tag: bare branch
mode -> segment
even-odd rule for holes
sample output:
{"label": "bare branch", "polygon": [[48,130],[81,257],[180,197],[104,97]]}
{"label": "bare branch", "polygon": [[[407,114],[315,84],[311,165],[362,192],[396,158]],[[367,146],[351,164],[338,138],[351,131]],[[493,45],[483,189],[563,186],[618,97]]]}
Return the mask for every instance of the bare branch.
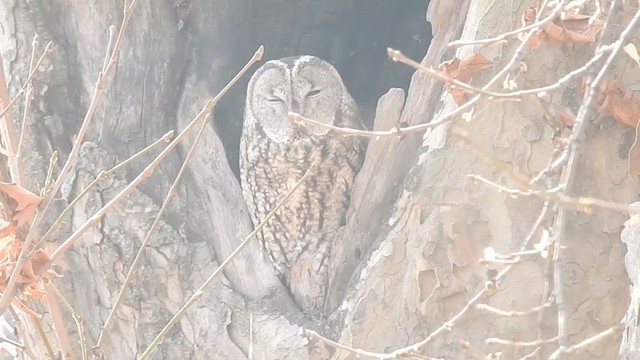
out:
{"label": "bare branch", "polygon": [[[104,89],[104,85],[108,76],[115,66],[119,48],[125,33],[136,0],[134,0],[129,4],[125,3],[124,14],[119,33],[110,56],[110,61],[107,67],[99,74],[92,99],[80,129],[76,137],[68,158],[60,172],[58,177],[51,189],[47,194],[35,216],[24,242],[20,255],[10,277],[4,292],[0,298],[0,314],[4,313],[15,294],[17,277],[28,258],[27,253],[32,246],[37,229],[53,199],[53,198],[65,180],[69,172],[76,161],[81,146]],[[51,42],[50,42],[40,60],[43,60],[45,54],[51,50]],[[34,68],[23,88],[30,82],[35,71]],[[0,115],[2,117],[9,107],[7,106]],[[39,61],[36,68],[40,65]]]}
{"label": "bare branch", "polygon": [[[573,196],[575,191],[575,179],[578,159],[580,155],[579,142],[586,128],[587,118],[589,114],[596,94],[596,90],[608,71],[614,59],[628,40],[635,32],[640,22],[640,10],[638,10],[633,18],[620,35],[616,44],[609,57],[589,86],[579,110],[576,119],[569,141],[569,145],[561,157],[555,161],[551,168],[563,164],[567,161],[559,186],[564,189],[566,195]],[[562,254],[562,242],[568,231],[568,225],[566,220],[567,212],[564,208],[560,208],[554,225],[556,237],[554,253],[554,293],[556,297],[558,333],[559,338],[558,342],[560,354],[564,353],[567,341],[566,318],[564,292],[564,285],[562,269],[563,265]],[[605,29],[612,23],[611,19],[614,15],[614,11],[610,11]],[[612,3],[612,9],[621,2],[617,0]]]}
{"label": "bare branch", "polygon": [[[100,333],[98,341],[95,347],[98,351],[102,351],[106,337],[107,331],[109,330],[118,309],[125,297],[125,295],[137,271],[145,250],[150,241],[152,236],[172,198],[175,195],[177,187],[186,170],[195,149],[207,124],[208,114],[195,120],[194,123],[200,121],[200,128],[189,150],[177,175],[172,184],[160,209],[148,231],[138,251],[116,298],[114,304]],[[262,59],[264,48],[261,46],[253,56],[237,74],[223,89],[212,102],[214,106],[220,98],[246,73],[251,66]],[[214,108],[212,106],[210,111]]]}

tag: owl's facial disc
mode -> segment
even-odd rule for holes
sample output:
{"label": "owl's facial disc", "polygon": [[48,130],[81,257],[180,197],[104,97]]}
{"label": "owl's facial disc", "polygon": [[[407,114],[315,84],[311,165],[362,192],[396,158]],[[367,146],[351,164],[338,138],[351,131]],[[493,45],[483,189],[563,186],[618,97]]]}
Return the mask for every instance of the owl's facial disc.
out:
{"label": "owl's facial disc", "polygon": [[290,74],[274,62],[268,62],[265,67],[271,66],[266,69],[257,77],[253,81],[253,91],[248,103],[251,112],[256,121],[256,125],[260,127],[265,134],[273,141],[279,143],[285,143],[295,136],[294,131],[290,121],[284,121],[287,115],[288,109],[291,102],[290,79]]}
{"label": "owl's facial disc", "polygon": [[[309,63],[304,66],[294,67],[292,71],[293,78],[292,91],[293,104],[299,104],[299,109],[298,113],[305,117],[327,124],[334,124],[337,115],[341,108],[343,91],[341,81],[336,72],[328,63],[323,62],[322,66],[314,63]],[[329,129],[309,124],[301,124],[307,134],[314,135],[323,135],[329,132]]]}
{"label": "owl's facial disc", "polygon": [[263,65],[261,74],[253,79],[253,93],[248,104],[257,123],[271,140],[280,143],[306,138],[310,136],[320,136],[328,133],[329,129],[309,124],[295,124],[288,118],[288,112],[294,112],[311,119],[328,124],[334,124],[338,113],[341,109],[344,91],[341,80],[336,70],[329,64],[323,60],[308,56],[304,56],[291,61],[272,60]]}

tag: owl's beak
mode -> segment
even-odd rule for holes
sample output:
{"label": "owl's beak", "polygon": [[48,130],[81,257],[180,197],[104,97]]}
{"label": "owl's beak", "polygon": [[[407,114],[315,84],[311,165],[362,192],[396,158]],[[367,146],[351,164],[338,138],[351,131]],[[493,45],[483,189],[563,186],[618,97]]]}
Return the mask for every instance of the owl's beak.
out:
{"label": "owl's beak", "polygon": [[294,101],[293,101],[291,105],[291,112],[298,113],[296,114],[301,114],[301,111],[300,104]]}

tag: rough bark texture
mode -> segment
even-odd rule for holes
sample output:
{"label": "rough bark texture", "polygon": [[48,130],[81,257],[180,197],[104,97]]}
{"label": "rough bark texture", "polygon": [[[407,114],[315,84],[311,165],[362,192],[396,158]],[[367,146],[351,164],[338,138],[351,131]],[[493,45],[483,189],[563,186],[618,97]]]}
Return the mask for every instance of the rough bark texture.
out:
{"label": "rough bark texture", "polygon": [[[343,246],[337,249],[330,264],[340,270],[330,290],[332,312],[326,324],[313,324],[300,315],[255,245],[248,248],[169,334],[155,354],[155,358],[246,359],[252,332],[254,359],[305,359],[309,350],[300,325],[316,329],[346,345],[385,353],[421,340],[455,315],[486,284],[488,268],[477,261],[488,246],[503,254],[518,250],[543,204],[535,198],[512,198],[466,179],[470,172],[507,184],[506,175],[480,160],[478,154],[449,137],[449,125],[421,134],[371,140],[341,237]],[[435,38],[426,54],[425,2],[360,1],[161,1],[141,0],[133,16],[117,69],[111,78],[74,173],[59,195],[69,201],[100,172],[138,151],[171,129],[181,129],[263,43],[268,59],[310,52],[335,64],[356,99],[370,115],[377,100],[375,129],[387,129],[398,124],[421,124],[455,107],[438,82],[416,72],[407,91],[388,88],[407,85],[409,69],[386,60],[384,47],[392,46],[432,67],[456,54],[445,46],[450,40],[490,37],[517,27],[529,1],[432,0],[427,14]],[[143,264],[103,348],[106,359],[131,359],[139,355],[186,299],[252,229],[236,178],[239,131],[247,76],[220,105],[190,166],[191,171],[146,253]],[[50,154],[57,149],[64,160],[86,109],[104,56],[109,25],[121,22],[121,1],[32,1],[8,0],[0,2],[0,49],[11,92],[15,94],[26,78],[33,34],[39,34],[41,44],[51,40],[55,44],[36,80],[36,97],[27,128],[27,173],[33,190],[42,186]],[[57,265],[66,278],[55,281],[83,319],[88,345],[93,346],[130,264],[176,174],[186,151],[184,146],[165,161],[144,184],[89,231]],[[609,213],[590,215],[570,213],[570,236],[564,239],[562,261],[569,341],[574,344],[620,322],[627,308],[630,284],[624,265],[626,249],[619,236],[625,216]],[[479,113],[471,122],[456,120],[484,150],[523,173],[534,174],[546,167],[554,148],[554,128],[545,121],[545,109],[531,98],[523,103],[481,101]],[[422,352],[435,358],[462,359],[472,356],[459,343],[464,340],[482,354],[501,350],[504,359],[518,358],[532,350],[484,343],[488,336],[520,341],[553,338],[556,333],[556,309],[552,305],[540,316],[503,317],[472,309],[451,330],[435,338]],[[589,129],[578,168],[578,193],[627,204],[635,200],[638,182],[626,175],[626,151],[634,132],[608,119]],[[541,304],[548,273],[544,259],[531,258],[516,265],[485,303],[501,309],[525,311]],[[520,87],[547,85],[583,63],[590,55],[588,45],[572,47],[546,44],[522,59],[528,66]],[[149,155],[90,193],[77,207],[51,249],[115,195],[151,159]],[[592,345],[572,357],[578,359],[614,359],[621,341],[617,338]],[[501,66],[511,59],[517,40],[474,49]],[[573,86],[550,94],[552,104],[578,109],[581,97]],[[539,358],[547,358],[556,344],[543,345]],[[355,358],[354,354],[339,350],[332,355],[340,359]],[[548,217],[533,239],[539,241],[542,231],[554,218]],[[473,80],[480,85],[491,77],[491,71]],[[35,334],[31,339],[42,355],[42,346]],[[71,339],[78,337],[70,320]]]}

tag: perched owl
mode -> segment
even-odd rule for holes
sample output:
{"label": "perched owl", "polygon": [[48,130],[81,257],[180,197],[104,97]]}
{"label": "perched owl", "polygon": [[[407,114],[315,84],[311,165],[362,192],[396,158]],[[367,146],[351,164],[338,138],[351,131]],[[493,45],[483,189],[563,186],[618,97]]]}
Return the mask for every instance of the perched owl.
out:
{"label": "perched owl", "polygon": [[248,85],[240,153],[240,171],[243,194],[254,225],[256,227],[315,162],[320,163],[288,201],[266,225],[258,236],[261,246],[302,311],[313,314],[323,309],[329,284],[329,257],[338,230],[344,223],[355,177],[362,165],[366,143],[362,138],[341,136],[318,126],[292,123],[287,114],[290,110],[306,117],[339,127],[364,128],[354,101],[346,89],[336,69],[326,61],[312,56],[295,56],[267,62],[255,72]]}

